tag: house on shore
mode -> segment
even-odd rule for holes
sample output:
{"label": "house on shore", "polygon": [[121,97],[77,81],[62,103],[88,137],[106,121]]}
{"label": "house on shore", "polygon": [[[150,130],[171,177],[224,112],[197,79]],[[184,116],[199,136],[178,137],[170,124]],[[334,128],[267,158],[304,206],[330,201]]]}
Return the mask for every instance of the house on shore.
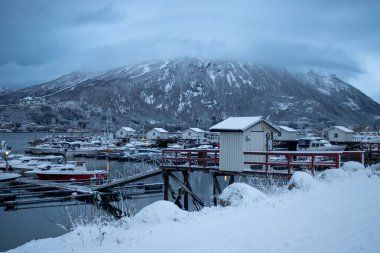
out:
{"label": "house on shore", "polygon": [[156,139],[164,140],[169,139],[169,132],[162,128],[153,128],[153,129],[147,132],[146,137],[149,140],[158,140]]}
{"label": "house on shore", "polygon": [[323,130],[322,135],[324,139],[325,137],[328,141],[333,142],[340,143],[353,142],[354,140],[354,131],[350,129],[343,126],[334,126]]}
{"label": "house on shore", "polygon": [[121,139],[126,138],[130,138],[136,136],[136,131],[130,127],[122,127],[116,131],[115,136],[116,138]]}

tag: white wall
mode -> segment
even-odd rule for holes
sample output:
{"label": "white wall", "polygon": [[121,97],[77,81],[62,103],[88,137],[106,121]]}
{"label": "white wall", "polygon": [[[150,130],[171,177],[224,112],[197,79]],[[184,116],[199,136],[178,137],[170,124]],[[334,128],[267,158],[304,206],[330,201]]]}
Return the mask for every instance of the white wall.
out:
{"label": "white wall", "polygon": [[338,129],[335,128],[328,131],[328,139],[329,141],[338,142],[352,142],[353,140],[353,133],[348,133]]}
{"label": "white wall", "polygon": [[[203,139],[205,134],[204,132],[201,133],[193,131],[193,130],[188,129],[182,132],[182,137],[180,138],[185,139],[189,139],[196,140]],[[190,136],[189,134],[190,132]]]}
{"label": "white wall", "polygon": [[126,138],[130,136],[134,136],[135,134],[135,132],[126,131],[122,128],[118,129],[120,130],[117,130],[115,134],[116,138]]}
{"label": "white wall", "polygon": [[150,140],[157,139],[168,139],[169,135],[167,132],[159,132],[158,130],[154,129],[153,129],[148,132],[146,137],[148,138],[146,139],[152,139]]}

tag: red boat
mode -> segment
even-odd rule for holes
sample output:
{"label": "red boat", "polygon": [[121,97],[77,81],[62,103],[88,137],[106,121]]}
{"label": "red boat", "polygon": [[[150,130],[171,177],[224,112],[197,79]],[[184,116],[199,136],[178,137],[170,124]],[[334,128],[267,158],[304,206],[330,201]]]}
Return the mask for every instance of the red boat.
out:
{"label": "red boat", "polygon": [[66,164],[61,166],[57,166],[45,171],[38,171],[34,172],[37,178],[42,180],[65,181],[78,181],[99,180],[108,179],[108,172],[103,170],[96,170],[88,171],[85,166],[85,162],[79,161],[71,161]]}

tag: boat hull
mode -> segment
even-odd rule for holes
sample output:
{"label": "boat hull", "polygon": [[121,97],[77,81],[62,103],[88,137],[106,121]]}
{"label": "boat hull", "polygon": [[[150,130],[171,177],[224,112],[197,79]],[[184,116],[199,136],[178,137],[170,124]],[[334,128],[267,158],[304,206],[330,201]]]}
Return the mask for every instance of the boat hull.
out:
{"label": "boat hull", "polygon": [[0,186],[7,186],[11,184],[13,182],[18,178],[21,176],[15,173],[1,173],[0,176]]}
{"label": "boat hull", "polygon": [[108,173],[103,171],[102,172],[98,172],[78,173],[53,173],[45,172],[35,173],[35,175],[38,179],[43,180],[64,181],[81,181],[100,180],[104,180],[108,178]]}

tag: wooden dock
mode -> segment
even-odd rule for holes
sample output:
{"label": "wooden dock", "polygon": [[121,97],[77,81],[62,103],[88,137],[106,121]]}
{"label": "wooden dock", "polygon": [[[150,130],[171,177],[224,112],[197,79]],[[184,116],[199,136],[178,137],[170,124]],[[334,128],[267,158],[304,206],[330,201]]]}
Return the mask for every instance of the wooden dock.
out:
{"label": "wooden dock", "polygon": [[122,179],[105,181],[85,182],[68,181],[66,182],[58,182],[28,178],[19,178],[17,184],[0,188],[0,206],[4,206],[6,210],[16,210],[22,208],[34,208],[47,207],[46,204],[53,207],[60,203],[71,205],[70,203],[79,204],[81,202],[94,204],[104,209],[111,214],[117,217],[125,216],[125,213],[110,204],[135,195],[158,193],[163,191],[163,183],[155,183],[151,184],[147,183],[132,184],[154,176],[160,175],[163,172],[159,169],[153,170],[138,174]]}

